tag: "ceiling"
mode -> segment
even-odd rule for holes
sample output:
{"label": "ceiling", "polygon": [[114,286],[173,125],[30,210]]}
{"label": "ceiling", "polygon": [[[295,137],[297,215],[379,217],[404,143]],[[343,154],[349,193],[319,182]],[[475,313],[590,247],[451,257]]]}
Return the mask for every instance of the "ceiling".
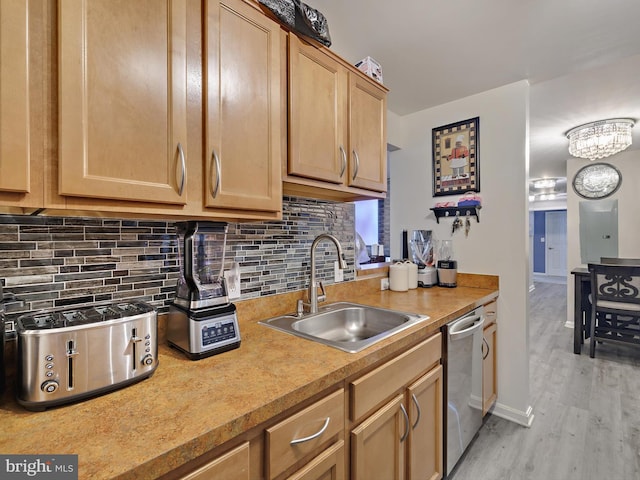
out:
{"label": "ceiling", "polygon": [[[369,55],[382,65],[384,84],[390,89],[388,109],[401,116],[525,79],[530,82],[530,178],[565,177],[568,142],[564,134],[570,129],[586,122],[615,117],[628,117],[640,121],[640,41],[637,24],[640,13],[640,1],[633,0],[427,0],[307,0],[307,4],[321,11],[328,20],[333,49],[352,64]],[[640,124],[634,130],[634,148],[640,147]]]}

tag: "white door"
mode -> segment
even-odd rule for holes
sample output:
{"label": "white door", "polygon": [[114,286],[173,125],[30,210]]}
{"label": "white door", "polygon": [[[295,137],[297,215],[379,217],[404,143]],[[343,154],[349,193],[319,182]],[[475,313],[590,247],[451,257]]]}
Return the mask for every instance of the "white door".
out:
{"label": "white door", "polygon": [[545,270],[548,275],[559,276],[566,276],[567,272],[566,268],[567,258],[567,218],[566,211],[548,211],[545,215],[546,247],[546,266]]}

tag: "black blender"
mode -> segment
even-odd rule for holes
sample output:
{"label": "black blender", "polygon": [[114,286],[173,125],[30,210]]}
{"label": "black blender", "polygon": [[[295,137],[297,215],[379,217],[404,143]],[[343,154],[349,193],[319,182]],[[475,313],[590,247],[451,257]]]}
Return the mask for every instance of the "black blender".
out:
{"label": "black blender", "polygon": [[167,330],[167,340],[170,345],[181,351],[190,359],[196,360],[237,348],[241,345],[235,305],[229,302],[224,275],[225,250],[228,227],[227,223],[188,221],[176,223],[178,241],[180,272],[176,290],[176,297],[170,308]]}

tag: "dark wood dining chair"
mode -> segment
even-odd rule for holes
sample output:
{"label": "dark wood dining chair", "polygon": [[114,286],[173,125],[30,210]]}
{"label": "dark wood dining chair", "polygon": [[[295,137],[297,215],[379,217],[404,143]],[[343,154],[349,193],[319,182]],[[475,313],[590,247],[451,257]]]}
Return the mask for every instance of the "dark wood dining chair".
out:
{"label": "dark wood dining chair", "polygon": [[592,307],[590,327],[591,334],[590,347],[590,357],[594,358],[596,341],[610,341],[636,345],[640,346],[640,265],[620,265],[588,264],[588,268],[591,278],[591,293]]}
{"label": "dark wood dining chair", "polygon": [[600,264],[617,265],[631,265],[631,266],[635,265],[640,266],[640,259],[632,258],[605,257],[600,257]]}

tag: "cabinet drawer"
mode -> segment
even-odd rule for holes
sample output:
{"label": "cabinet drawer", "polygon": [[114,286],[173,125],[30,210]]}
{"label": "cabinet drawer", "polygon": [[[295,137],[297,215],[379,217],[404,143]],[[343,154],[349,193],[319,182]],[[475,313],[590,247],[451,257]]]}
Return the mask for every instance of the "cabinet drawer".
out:
{"label": "cabinet drawer", "polygon": [[483,306],[484,307],[485,323],[485,328],[493,323],[497,321],[497,301],[495,300]]}
{"label": "cabinet drawer", "polygon": [[420,375],[428,370],[441,359],[441,334],[439,333],[365,375],[350,383],[350,396],[351,400],[350,413],[351,420],[357,421]]}
{"label": "cabinet drawer", "polygon": [[249,443],[247,442],[227,453],[217,458],[195,471],[180,478],[180,480],[207,480],[219,478],[229,480],[249,480]]}
{"label": "cabinet drawer", "polygon": [[339,390],[270,428],[266,430],[266,440],[267,478],[271,479],[276,477],[300,460],[324,446],[326,442],[344,430],[344,390]]}

